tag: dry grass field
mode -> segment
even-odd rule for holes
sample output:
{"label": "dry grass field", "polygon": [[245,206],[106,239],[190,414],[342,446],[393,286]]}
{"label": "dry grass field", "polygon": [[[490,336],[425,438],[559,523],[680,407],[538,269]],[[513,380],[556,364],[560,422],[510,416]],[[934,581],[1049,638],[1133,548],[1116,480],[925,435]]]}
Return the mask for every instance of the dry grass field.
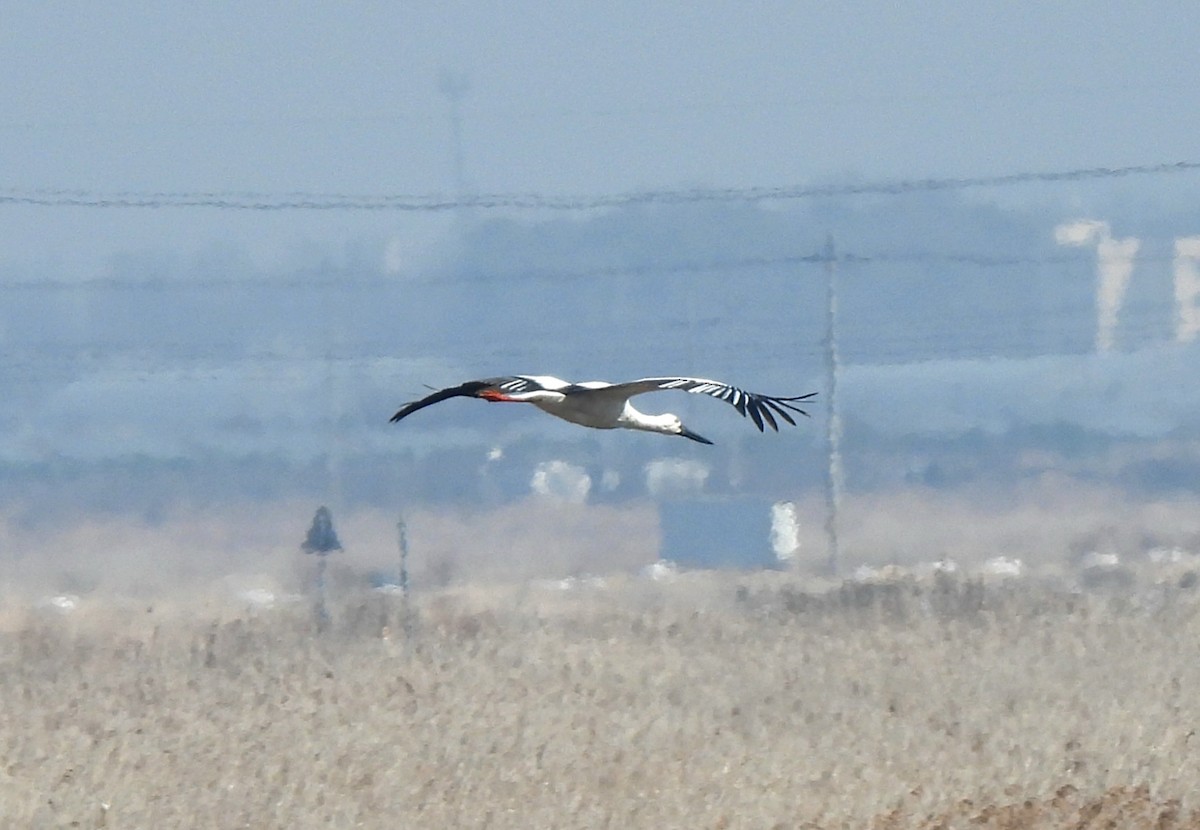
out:
{"label": "dry grass field", "polygon": [[815,584],[787,574],[685,573],[663,582],[628,576],[563,588],[540,583],[424,591],[410,600],[366,591],[343,591],[331,602],[332,622],[320,632],[305,601],[253,612],[84,601],[73,614],[9,606],[0,635],[0,811],[4,827],[209,828],[411,827],[574,828],[933,828],[1200,827],[1200,599],[1188,578],[1081,595],[1032,579],[991,583],[960,575],[864,584]]}
{"label": "dry grass field", "polygon": [[[518,505],[485,514],[415,513],[408,516],[415,590],[410,599],[368,590],[367,573],[396,566],[395,517],[368,511],[336,516],[346,550],[330,565],[330,622],[319,627],[311,595],[312,559],[297,553],[313,505],[261,505],[166,517],[154,526],[110,516],[44,528],[0,517],[0,828],[472,828],[1053,828],[1200,827],[1200,558],[1200,509],[1188,501],[1133,503],[1114,493],[1052,487],[1002,504],[920,492],[850,499],[844,515],[845,583],[797,573],[680,573],[658,581],[638,574],[657,546],[656,515],[647,508]],[[821,503],[802,503],[802,550],[819,563]],[[1020,578],[983,577],[988,557],[1025,560]],[[910,566],[945,557],[960,563],[954,574]],[[1086,570],[1087,561],[1119,553],[1120,567]]]}

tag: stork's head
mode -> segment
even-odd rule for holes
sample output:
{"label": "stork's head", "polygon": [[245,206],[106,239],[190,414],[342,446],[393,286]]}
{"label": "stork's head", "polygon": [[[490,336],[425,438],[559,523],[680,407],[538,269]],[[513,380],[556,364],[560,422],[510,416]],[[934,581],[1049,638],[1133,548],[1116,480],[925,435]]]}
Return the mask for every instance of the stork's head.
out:
{"label": "stork's head", "polygon": [[658,415],[650,415],[637,411],[627,401],[619,425],[623,427],[669,435],[678,435],[703,444],[710,444],[714,443],[688,429],[677,415],[670,413]]}
{"label": "stork's head", "polygon": [[675,434],[703,444],[711,445],[714,443],[684,426],[680,418],[674,415],[667,415],[670,434]]}
{"label": "stork's head", "polygon": [[685,427],[681,423],[679,434],[682,436],[697,442],[704,444],[712,445],[713,442],[693,432]]}

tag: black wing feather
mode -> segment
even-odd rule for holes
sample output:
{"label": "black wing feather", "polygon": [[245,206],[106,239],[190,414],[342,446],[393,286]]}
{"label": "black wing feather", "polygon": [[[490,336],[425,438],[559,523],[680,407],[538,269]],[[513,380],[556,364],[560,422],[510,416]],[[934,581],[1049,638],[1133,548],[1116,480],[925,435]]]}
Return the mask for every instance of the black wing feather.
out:
{"label": "black wing feather", "polygon": [[764,431],[764,426],[762,414],[762,407],[758,405],[755,401],[750,400],[747,408],[750,416],[757,427],[760,431]]}
{"label": "black wing feather", "polygon": [[794,426],[795,422],[791,415],[788,412],[788,411],[774,402],[769,402],[768,405],[775,413],[781,417],[788,423]]}
{"label": "black wing feather", "polygon": [[778,432],[778,425],[769,405],[762,407],[761,413],[764,419],[771,427],[774,431]]}
{"label": "black wing feather", "polygon": [[496,381],[502,379],[491,379],[487,380],[470,381],[457,386],[439,390],[419,400],[406,404],[390,418],[390,422],[394,423],[421,409],[454,397],[475,397],[483,390],[496,385]]}

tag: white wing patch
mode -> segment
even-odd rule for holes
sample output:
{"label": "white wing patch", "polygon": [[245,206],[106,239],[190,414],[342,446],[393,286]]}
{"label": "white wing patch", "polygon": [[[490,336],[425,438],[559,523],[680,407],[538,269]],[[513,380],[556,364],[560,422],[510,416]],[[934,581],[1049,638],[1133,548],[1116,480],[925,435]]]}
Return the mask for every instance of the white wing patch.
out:
{"label": "white wing patch", "polygon": [[744,416],[751,418],[760,431],[766,426],[778,430],[777,416],[794,426],[793,413],[807,416],[807,412],[795,404],[812,398],[815,394],[785,397],[769,396],[751,392],[717,381],[698,378],[646,378],[629,385],[641,387],[642,391],[649,391],[653,389],[680,389],[696,394],[704,394],[730,403]]}
{"label": "white wing patch", "polygon": [[520,375],[500,384],[499,388],[507,392],[514,392],[531,391],[535,389],[560,390],[571,384],[559,378],[551,376]]}

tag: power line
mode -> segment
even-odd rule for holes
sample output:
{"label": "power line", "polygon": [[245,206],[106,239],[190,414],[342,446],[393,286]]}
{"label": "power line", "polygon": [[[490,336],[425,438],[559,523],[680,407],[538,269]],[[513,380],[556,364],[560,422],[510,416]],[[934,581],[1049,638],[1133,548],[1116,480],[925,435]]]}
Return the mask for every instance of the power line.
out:
{"label": "power line", "polygon": [[[823,252],[797,253],[600,266],[583,269],[564,269],[541,266],[507,271],[449,271],[418,275],[391,275],[370,271],[364,273],[341,271],[317,275],[265,276],[230,276],[192,275],[146,278],[105,276],[76,279],[42,278],[0,281],[0,292],[57,292],[81,290],[131,290],[153,292],[184,292],[218,288],[238,288],[272,290],[331,289],[340,291],[389,289],[401,286],[443,286],[463,284],[530,282],[564,282],[623,277],[681,275],[788,268],[804,265],[821,265],[827,261]],[[863,252],[838,252],[836,262],[858,270],[891,265],[959,266],[979,270],[1027,267],[1071,266],[1095,269],[1095,255],[1082,249],[1037,255],[1018,255],[928,250]],[[1138,264],[1166,264],[1176,261],[1171,255],[1147,255],[1137,257]]]}
{"label": "power line", "polygon": [[1092,167],[1058,171],[1027,171],[991,176],[908,179],[851,184],[726,188],[659,189],[606,195],[573,197],[544,194],[484,194],[465,197],[304,192],[277,193],[188,191],[182,192],[103,192],[87,190],[20,189],[0,188],[0,204],[48,207],[111,208],[205,208],[227,210],[276,211],[306,210],[440,212],[464,209],[495,209],[577,211],[644,205],[666,205],[707,202],[758,202],[869,195],[893,196],[930,192],[1182,173],[1200,169],[1200,161],[1181,161],[1118,167]]}

